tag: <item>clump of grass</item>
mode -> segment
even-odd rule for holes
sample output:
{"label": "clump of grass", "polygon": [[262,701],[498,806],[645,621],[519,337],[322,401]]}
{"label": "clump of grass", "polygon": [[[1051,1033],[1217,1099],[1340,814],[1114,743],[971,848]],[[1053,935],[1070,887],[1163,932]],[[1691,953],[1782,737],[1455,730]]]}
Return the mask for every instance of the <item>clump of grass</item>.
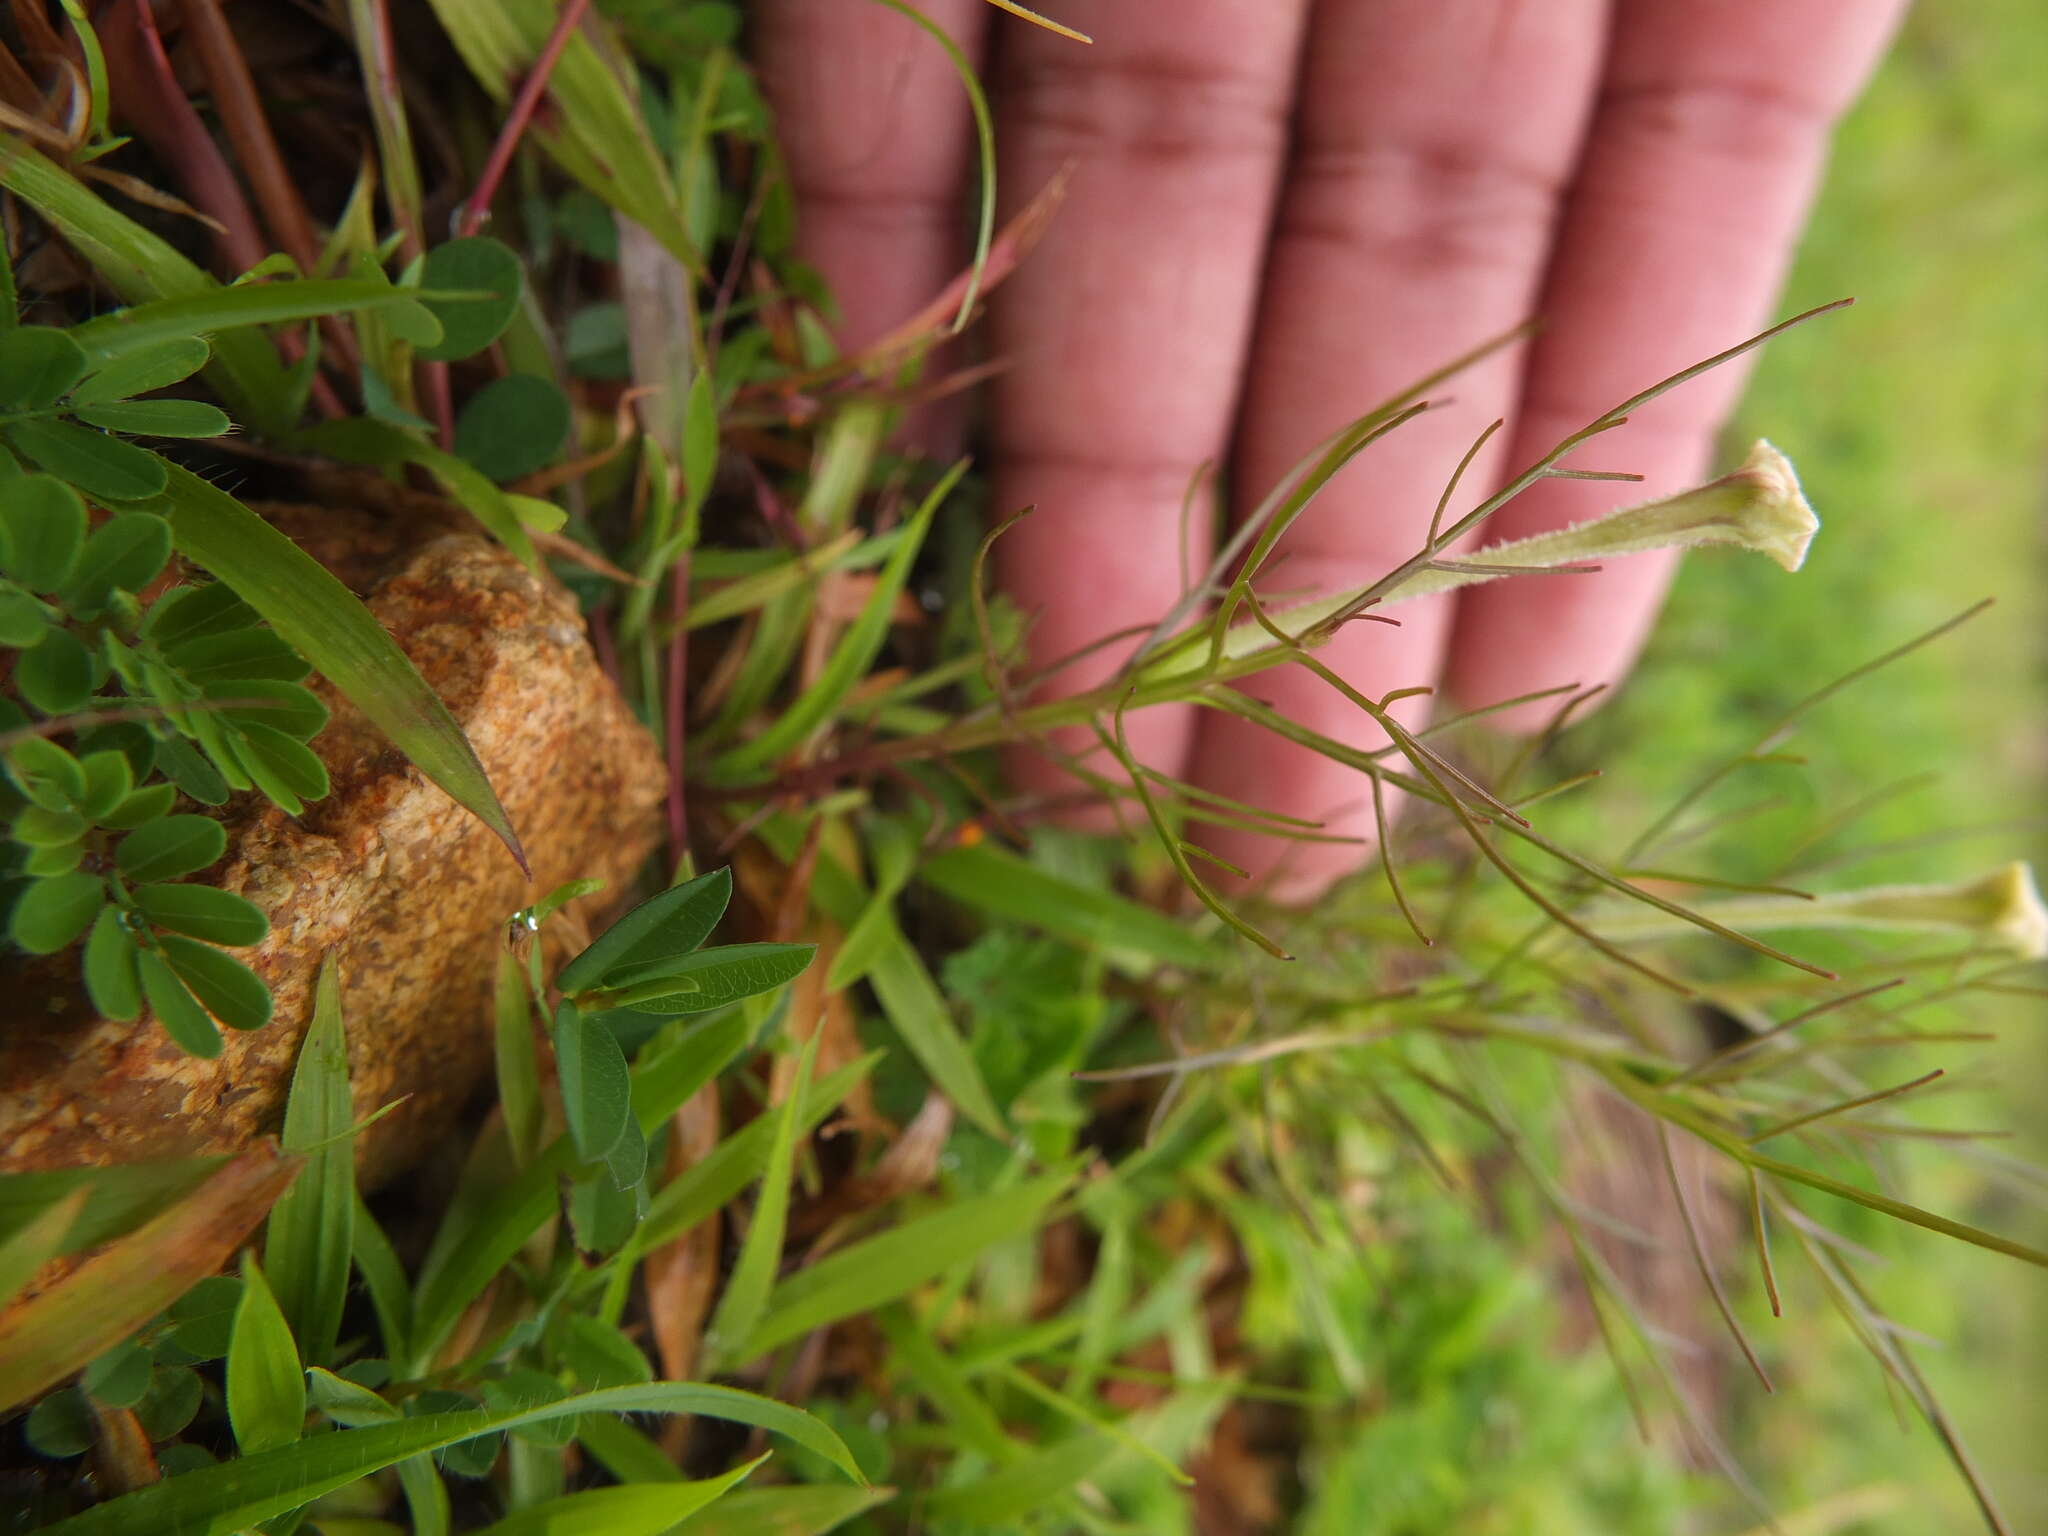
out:
{"label": "clump of grass", "polygon": [[[92,1254],[71,1278],[0,1313],[0,1397],[23,1413],[37,1515],[56,1529],[537,1529],[553,1519],[613,1530],[1186,1530],[1205,1497],[1228,1519],[1315,1531],[1438,1529],[1476,1512],[1559,1528],[1665,1530],[1736,1488],[1768,1508],[1726,1449],[1699,1368],[1624,1274],[1631,1234],[1570,1178],[1595,1116],[1637,1133],[1733,1353],[1771,1386],[1765,1311],[1827,1303],[1951,1453],[1995,1530],[1996,1506],[1863,1270],[1875,1220],[1913,1225],[2039,1266],[2048,1253],[1886,1192],[1903,1147],[1978,1155],[1978,1135],[1919,1113],[1945,1083],[1917,1054],[1965,1037],[1974,1004],[2028,982],[2043,923],[2031,882],[2011,868],[1967,887],[1861,890],[1711,874],[1745,829],[1701,811],[1717,787],[1787,763],[1784,744],[1830,683],[1630,837],[1582,847],[1545,831],[1550,801],[1596,794],[1583,775],[1531,787],[1542,754],[1502,755],[1465,719],[1411,733],[1355,692],[1391,745],[1361,753],[1306,731],[1230,687],[1420,589],[1580,565],[1654,543],[1738,542],[1796,568],[1813,522],[1786,464],[1768,450],[1709,487],[1470,562],[1450,544],[1642,402],[1777,335],[1779,326],[1608,411],[1458,517],[1454,480],[1422,548],[1370,586],[1287,609],[1263,601],[1257,577],[1281,533],[1350,459],[1424,407],[1437,378],[1361,417],[1303,464],[1110,685],[1054,704],[1025,704],[1015,616],[989,595],[968,467],[901,462],[888,442],[921,354],[1015,264],[1048,204],[983,237],[972,269],[917,322],[858,358],[835,354],[813,279],[788,257],[786,189],[725,8],[433,0],[430,17],[354,0],[324,64],[357,69],[373,160],[272,176],[265,108],[212,4],[194,6],[217,110],[244,150],[257,207],[222,194],[205,130],[160,112],[150,170],[223,228],[267,280],[224,286],[152,229],[80,179],[111,151],[94,71],[82,140],[13,126],[0,184],[128,308],[52,336],[212,335],[204,380],[260,452],[320,453],[427,479],[582,597],[600,652],[669,754],[669,848],[650,897],[551,975],[536,940],[577,887],[509,915],[495,1014],[496,1094],[449,1189],[354,1189],[346,977],[324,976],[279,1145],[235,1158],[0,1180],[0,1292],[16,1294],[48,1259]],[[1237,712],[1404,794],[1419,814],[1379,838],[1380,868],[1307,914],[1226,903],[1200,875],[1192,823],[1319,834],[1141,769],[1122,746],[1124,712],[1168,699]],[[456,734],[403,720],[410,674],[344,644],[365,621],[228,493],[177,460],[126,516],[159,516],[183,559],[212,573],[482,816],[497,804]],[[1121,773],[1075,768],[1148,832],[1127,849],[1021,830],[987,749],[1088,725]],[[93,764],[75,707],[10,730],[9,771],[26,798]],[[429,117],[394,68],[400,37],[458,55],[473,83]],[[189,702],[149,681],[120,706],[213,754]],[[1613,1451],[1626,1418],[1721,1468],[1706,1484],[1674,1457]],[[1608,1358],[1555,1356],[1572,1286]],[[945,620],[905,619],[928,582],[945,589]],[[501,238],[428,239],[449,211]],[[67,634],[101,620],[71,605],[37,615]],[[1148,899],[1179,884],[1197,900],[1187,917]]]}

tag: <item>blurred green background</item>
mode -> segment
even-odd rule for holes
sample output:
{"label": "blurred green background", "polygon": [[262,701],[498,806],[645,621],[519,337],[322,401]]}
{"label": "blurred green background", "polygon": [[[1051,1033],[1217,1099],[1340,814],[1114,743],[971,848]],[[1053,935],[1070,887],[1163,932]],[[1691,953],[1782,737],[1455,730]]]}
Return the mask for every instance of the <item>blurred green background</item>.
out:
{"label": "blurred green background", "polygon": [[[1600,797],[1601,813],[1664,800],[1706,761],[1750,745],[1765,721],[1813,688],[1989,596],[1998,606],[1944,641],[1826,706],[1800,738],[1823,804],[1840,805],[1915,773],[1938,777],[1864,817],[1853,843],[1908,845],[1830,874],[1846,881],[1961,877],[2044,849],[2038,822],[2048,765],[2043,515],[2048,471],[2048,9],[2035,0],[1921,4],[1876,82],[1847,123],[1782,312],[1853,294],[1857,307],[1804,328],[1768,349],[1730,442],[1765,434],[1793,457],[1825,526],[1806,571],[1791,580],[1759,561],[1698,557],[1688,563],[1647,662],[1617,704],[1584,728],[1574,749],[1619,769]],[[1917,1232],[1893,1236],[1879,1294],[1897,1320],[1944,1341],[1920,1356],[2017,1531],[2048,1531],[2048,1275]],[[1897,1533],[1976,1529],[1967,1497],[1925,1428],[1895,1429],[1873,1366],[1840,1337],[1769,1400],[1746,1390],[1746,1454],[1788,1514],[1848,1490],[1871,1490],[1864,1519],[1847,1499],[1811,1530]],[[1951,1122],[2015,1127],[1999,1151],[2048,1161],[2048,1042],[2038,1001],[2017,999],[2000,1020],[1997,1047],[1948,1046],[1937,1064],[1975,1068],[1976,1096]],[[1916,1196],[2036,1244],[2048,1243],[2048,1211],[1989,1185],[1936,1152],[1915,1159]],[[1765,1326],[1842,1332],[1832,1315]]]}

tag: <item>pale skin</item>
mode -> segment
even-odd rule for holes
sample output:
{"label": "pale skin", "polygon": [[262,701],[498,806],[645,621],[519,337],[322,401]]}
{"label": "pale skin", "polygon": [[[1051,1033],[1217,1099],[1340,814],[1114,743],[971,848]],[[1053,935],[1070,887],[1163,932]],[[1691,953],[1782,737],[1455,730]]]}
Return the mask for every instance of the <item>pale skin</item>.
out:
{"label": "pale skin", "polygon": [[[998,547],[1003,588],[1033,620],[1028,648],[1040,664],[1164,614],[1182,594],[1182,498],[1200,464],[1225,465],[1226,517],[1242,516],[1295,461],[1343,423],[1483,340],[1534,317],[1536,338],[1488,357],[1434,397],[1446,400],[1354,462],[1287,537],[1265,585],[1277,593],[1362,585],[1418,550],[1448,474],[1487,422],[1505,422],[1468,469],[1453,517],[1558,440],[1649,383],[1727,347],[1767,323],[1820,174],[1831,129],[1885,50],[1904,0],[1045,0],[1045,8],[1095,39],[1083,47],[969,0],[916,0],[987,69],[996,113],[1003,202],[1013,212],[1069,164],[1068,194],[1052,228],[991,304],[991,352],[1004,362],[986,407],[996,508],[1037,507]],[[939,50],[912,23],[867,0],[755,0],[756,57],[781,126],[798,203],[799,247],[839,298],[842,341],[857,347],[923,307],[961,267],[961,191],[972,173],[972,140],[960,88]],[[1435,684],[1394,709],[1411,726],[1443,708],[1619,680],[1638,651],[1671,574],[1668,557],[1644,554],[1587,575],[1509,581],[1401,607],[1398,626],[1351,624],[1321,657],[1365,694]],[[1215,791],[1363,838],[1374,823],[1358,774],[1225,715],[1179,707],[1132,716],[1128,735],[1140,759]],[[1542,532],[1699,481],[1743,375],[1733,366],[1672,392],[1567,464],[1641,473],[1641,486],[1562,480],[1537,485],[1491,521],[1484,542]],[[1306,897],[1359,863],[1360,845],[1302,845],[1225,830],[1210,845],[1285,896]],[[1259,678],[1254,692],[1321,732],[1360,746],[1382,744],[1374,726],[1327,684],[1291,666]],[[1049,755],[1017,752],[1010,771],[1021,788],[1059,794],[1074,783]],[[1128,647],[1111,645],[1059,674],[1059,692],[1105,682]],[[1192,519],[1196,571],[1210,551],[1208,519]],[[1538,725],[1548,709],[1533,705],[1502,717],[1509,728]]]}

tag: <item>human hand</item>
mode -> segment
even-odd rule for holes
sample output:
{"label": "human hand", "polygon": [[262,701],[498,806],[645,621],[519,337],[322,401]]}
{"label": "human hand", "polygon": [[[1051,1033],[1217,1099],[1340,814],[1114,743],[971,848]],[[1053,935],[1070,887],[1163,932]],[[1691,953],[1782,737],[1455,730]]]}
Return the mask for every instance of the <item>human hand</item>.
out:
{"label": "human hand", "polygon": [[[1076,169],[1053,227],[992,304],[993,353],[1004,361],[989,409],[996,508],[1039,508],[997,547],[1003,586],[1028,615],[1035,663],[1157,620],[1181,597],[1182,499],[1199,464],[1226,456],[1229,510],[1241,516],[1308,450],[1349,420],[1477,343],[1535,315],[1541,334],[1462,373],[1450,401],[1378,443],[1334,481],[1283,542],[1268,587],[1322,590],[1361,585],[1415,554],[1450,471],[1488,421],[1506,420],[1467,471],[1457,510],[1625,397],[1757,330],[1774,298],[1818,177],[1831,125],[1868,75],[1905,6],[1895,0],[1063,0],[1057,18],[1095,37],[1087,47],[1002,16],[981,0],[917,0],[974,57],[991,50],[1003,197],[1013,210],[1071,161]],[[958,212],[972,147],[957,79],[927,36],[872,0],[759,0],[756,56],[781,125],[799,207],[799,250],[822,271],[843,309],[842,341],[857,347],[926,304],[959,266]],[[1501,583],[1401,607],[1400,626],[1348,625],[1320,657],[1366,695],[1439,680],[1467,706],[1621,676],[1653,620],[1672,562],[1647,554],[1609,563],[1599,574]],[[1133,715],[1129,741],[1141,761],[1219,793],[1361,836],[1373,815],[1357,773],[1225,715],[1182,707]],[[1548,530],[1698,481],[1742,373],[1728,367],[1661,398],[1566,467],[1635,470],[1640,487],[1551,479],[1490,520],[1487,543]],[[1311,893],[1358,860],[1355,844],[1295,844],[1224,830],[1210,846],[1296,897]],[[1315,731],[1364,748],[1384,741],[1347,700],[1301,668],[1263,673],[1257,693]],[[1105,648],[1059,674],[1065,693],[1106,681],[1130,646]],[[1071,788],[1054,759],[1019,755],[1012,774],[1025,789]],[[1210,542],[1196,517],[1190,558],[1199,572]],[[1394,707],[1413,726],[1430,706],[1418,696]]]}

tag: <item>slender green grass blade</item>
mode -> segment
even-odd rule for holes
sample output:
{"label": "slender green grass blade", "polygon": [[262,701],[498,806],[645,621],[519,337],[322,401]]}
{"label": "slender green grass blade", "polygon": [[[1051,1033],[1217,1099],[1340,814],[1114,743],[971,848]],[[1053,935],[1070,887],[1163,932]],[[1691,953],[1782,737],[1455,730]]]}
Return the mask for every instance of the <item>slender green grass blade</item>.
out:
{"label": "slender green grass blade", "polygon": [[313,1018],[301,1047],[286,1110],[283,1145],[306,1156],[306,1169],[269,1213],[264,1256],[278,1302],[305,1361],[316,1366],[330,1361],[340,1327],[349,1281],[354,1240],[355,1192],[349,1059],[338,978],[331,953],[318,974]]}
{"label": "slender green grass blade", "polygon": [[674,1529],[678,1522],[713,1504],[766,1460],[765,1454],[717,1477],[693,1481],[662,1481],[592,1489],[535,1504],[485,1528],[481,1536],[660,1536]]}
{"label": "slender green grass blade", "polygon": [[728,1495],[713,1509],[693,1516],[676,1527],[674,1536],[823,1536],[891,1498],[892,1489],[821,1486],[795,1486],[768,1489],[744,1489]]}
{"label": "slender green grass blade", "polygon": [[179,551],[223,580],[354,703],[424,773],[500,837],[524,870],[528,867],[517,837],[475,752],[450,713],[402,651],[347,588],[294,543],[232,497],[190,471],[173,464],[167,491],[158,509],[169,518]]}
{"label": "slender green grass blade", "polygon": [[951,848],[925,863],[920,877],[955,900],[993,916],[1023,923],[1078,943],[1129,951],[1158,964],[1176,965],[1204,975],[1220,967],[1230,956],[1166,915],[1115,894],[1063,879],[1002,848],[985,843],[972,848]]}
{"label": "slender green grass blade", "polygon": [[261,1453],[194,1470],[133,1492],[46,1528],[50,1536],[229,1536],[405,1459],[493,1432],[596,1412],[655,1412],[698,1415],[763,1428],[819,1455],[857,1482],[862,1481],[852,1456],[838,1436],[812,1415],[765,1397],[710,1384],[659,1382],[601,1389],[540,1406],[500,1412],[484,1410],[422,1416],[399,1423],[338,1431]]}
{"label": "slender green grass blade", "polygon": [[783,1281],[772,1295],[761,1322],[737,1356],[748,1360],[817,1328],[898,1299],[1002,1241],[1034,1229],[1049,1205],[1071,1184],[1071,1174],[1057,1173],[1026,1181],[1012,1188],[954,1203],[833,1254]]}

